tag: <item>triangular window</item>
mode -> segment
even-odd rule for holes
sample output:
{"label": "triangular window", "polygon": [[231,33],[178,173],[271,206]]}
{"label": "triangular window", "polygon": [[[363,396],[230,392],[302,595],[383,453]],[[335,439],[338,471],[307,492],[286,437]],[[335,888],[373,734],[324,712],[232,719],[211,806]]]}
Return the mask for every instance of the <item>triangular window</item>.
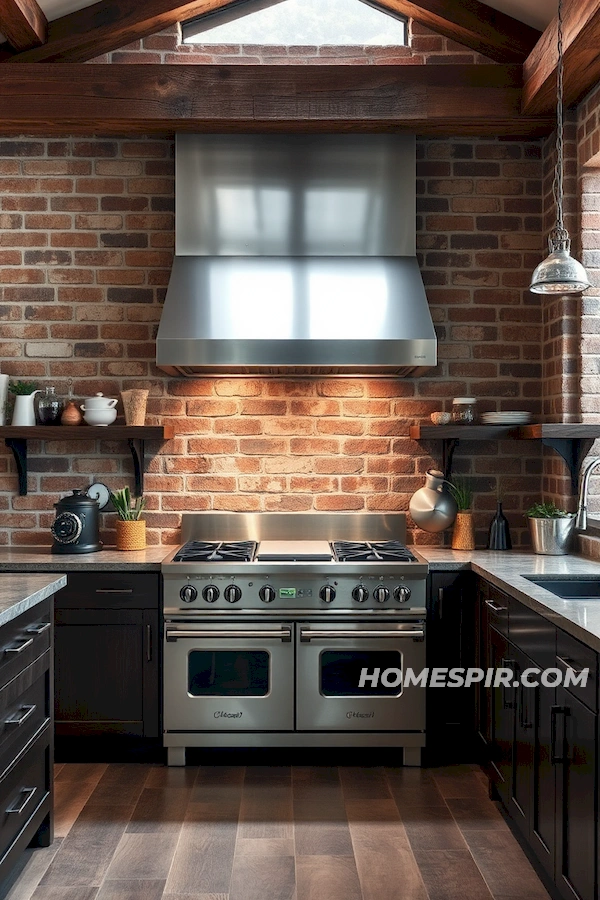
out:
{"label": "triangular window", "polygon": [[376,8],[376,4],[352,0],[252,0],[205,15],[182,24],[183,42],[201,44],[249,44],[265,46],[348,46],[402,46],[407,44],[406,19]]}

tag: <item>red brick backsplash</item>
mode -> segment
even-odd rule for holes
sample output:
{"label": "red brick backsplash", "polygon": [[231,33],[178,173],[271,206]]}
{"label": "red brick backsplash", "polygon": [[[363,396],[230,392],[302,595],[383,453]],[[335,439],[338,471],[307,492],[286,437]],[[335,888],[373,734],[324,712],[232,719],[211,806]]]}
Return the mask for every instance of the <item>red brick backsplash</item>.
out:
{"label": "red brick backsplash", "polygon": [[[173,143],[169,140],[99,138],[48,140],[22,138],[0,141],[0,354],[3,373],[53,384],[64,397],[69,376],[79,399],[100,390],[112,397],[131,387],[149,387],[148,422],[173,423],[178,436],[162,445],[152,444],[146,486],[150,543],[177,541],[181,512],[199,510],[348,510],[407,510],[410,495],[422,485],[425,469],[440,462],[440,446],[433,442],[418,445],[408,438],[408,426],[450,406],[454,395],[476,395],[482,410],[520,408],[539,414],[542,408],[542,367],[551,372],[542,354],[543,330],[552,331],[553,320],[526,289],[542,248],[542,149],[539,141],[419,139],[418,143],[418,253],[439,342],[439,366],[418,380],[170,379],[154,368],[154,340],[173,255]],[[5,448],[0,458],[0,541],[22,546],[47,541],[54,503],[65,492],[100,479],[113,488],[132,483],[132,462],[126,445],[111,440],[109,428],[105,440],[69,446],[65,441],[30,442],[29,496],[17,497],[15,464]],[[503,499],[517,546],[526,539],[522,510],[540,494],[541,456],[537,442],[461,443],[455,454],[455,470],[473,477],[478,540],[481,545],[498,496]],[[419,543],[439,540],[416,529],[410,535]],[[112,537],[109,517],[103,516],[106,540]]]}

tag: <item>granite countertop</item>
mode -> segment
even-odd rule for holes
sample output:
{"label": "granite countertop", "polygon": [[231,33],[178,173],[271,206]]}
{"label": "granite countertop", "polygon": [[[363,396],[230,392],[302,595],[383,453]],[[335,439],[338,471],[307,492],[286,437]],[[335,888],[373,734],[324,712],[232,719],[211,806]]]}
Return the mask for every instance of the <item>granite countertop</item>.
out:
{"label": "granite countertop", "polygon": [[130,571],[160,572],[161,562],[179,545],[167,546],[163,545],[151,546],[139,551],[119,551],[107,545],[102,551],[82,554],[52,554],[50,545],[42,546],[0,548],[0,571],[54,572],[97,571]]}
{"label": "granite countertop", "polygon": [[563,600],[541,587],[527,580],[523,575],[596,576],[600,581],[600,563],[577,555],[555,556],[546,556],[516,551],[454,551],[450,549],[434,547],[415,547],[415,551],[429,562],[431,571],[470,569],[498,587],[596,651],[600,653],[600,600]]}
{"label": "granite countertop", "polygon": [[67,579],[65,575],[59,575],[52,579],[47,576],[34,574],[20,576],[16,578],[8,574],[0,574],[0,626],[4,625],[53,594],[66,585]]}

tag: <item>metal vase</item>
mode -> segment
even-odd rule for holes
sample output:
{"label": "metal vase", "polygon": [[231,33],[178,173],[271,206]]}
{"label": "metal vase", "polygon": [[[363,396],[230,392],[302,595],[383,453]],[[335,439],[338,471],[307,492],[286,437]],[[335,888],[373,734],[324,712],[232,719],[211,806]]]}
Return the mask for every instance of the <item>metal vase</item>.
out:
{"label": "metal vase", "polygon": [[564,555],[568,553],[574,529],[575,517],[551,518],[537,518],[529,517],[528,520],[534,553],[548,555]]}

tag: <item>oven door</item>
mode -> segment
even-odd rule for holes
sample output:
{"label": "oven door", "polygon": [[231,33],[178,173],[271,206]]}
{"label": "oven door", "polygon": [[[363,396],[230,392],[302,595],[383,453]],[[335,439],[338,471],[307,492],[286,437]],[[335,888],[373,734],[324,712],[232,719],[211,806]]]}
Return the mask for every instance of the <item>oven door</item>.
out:
{"label": "oven door", "polygon": [[425,640],[424,621],[378,623],[371,624],[351,622],[317,623],[313,622],[301,623],[297,628],[297,730],[305,731],[425,731],[425,688],[412,685],[404,688],[397,675],[411,668],[417,675],[425,666]]}
{"label": "oven door", "polygon": [[164,658],[164,726],[166,731],[274,731],[293,730],[294,649],[291,626],[274,622],[213,622],[208,623],[170,622],[165,625]]}

